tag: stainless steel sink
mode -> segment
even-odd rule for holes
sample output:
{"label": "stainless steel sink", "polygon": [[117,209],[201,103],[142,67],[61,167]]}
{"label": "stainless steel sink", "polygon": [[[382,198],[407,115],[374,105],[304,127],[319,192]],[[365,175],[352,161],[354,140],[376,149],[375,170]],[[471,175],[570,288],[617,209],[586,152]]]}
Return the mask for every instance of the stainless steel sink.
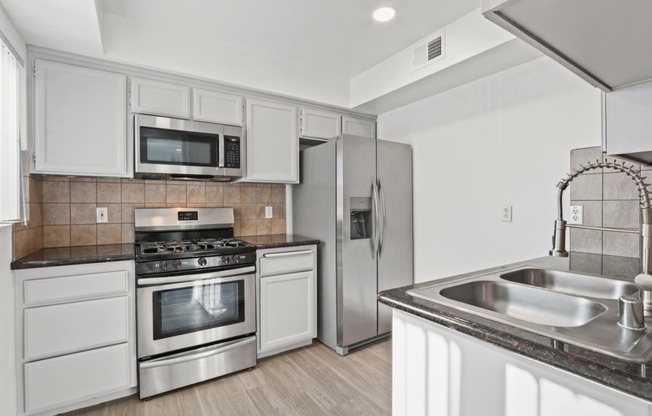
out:
{"label": "stainless steel sink", "polygon": [[559,327],[574,327],[583,325],[607,310],[605,306],[598,302],[578,297],[561,294],[503,282],[485,281],[475,281],[440,290],[441,295],[453,300],[503,314],[507,316],[540,325]]}
{"label": "stainless steel sink", "polygon": [[527,268],[501,274],[501,278],[508,281],[545,288],[554,291],[573,295],[586,296],[597,298],[612,299],[617,299],[621,296],[635,294],[638,290],[637,286],[628,282],[589,275],[585,274],[538,268]]}
{"label": "stainless steel sink", "polygon": [[574,345],[636,363],[652,361],[652,324],[640,332],[618,326],[618,296],[636,293],[637,287],[629,282],[592,275],[526,266],[517,268],[469,276],[456,279],[448,279],[407,291],[408,294],[424,302],[442,305],[548,337],[552,340]]}

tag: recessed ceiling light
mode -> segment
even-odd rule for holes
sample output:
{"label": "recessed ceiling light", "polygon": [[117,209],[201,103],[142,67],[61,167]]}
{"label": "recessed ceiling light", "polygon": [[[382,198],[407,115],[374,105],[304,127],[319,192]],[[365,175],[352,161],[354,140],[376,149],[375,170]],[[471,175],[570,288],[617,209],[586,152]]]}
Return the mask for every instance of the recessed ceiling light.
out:
{"label": "recessed ceiling light", "polygon": [[373,14],[374,21],[375,20],[379,22],[386,22],[391,20],[395,17],[396,13],[395,9],[391,7],[383,7],[376,9]]}

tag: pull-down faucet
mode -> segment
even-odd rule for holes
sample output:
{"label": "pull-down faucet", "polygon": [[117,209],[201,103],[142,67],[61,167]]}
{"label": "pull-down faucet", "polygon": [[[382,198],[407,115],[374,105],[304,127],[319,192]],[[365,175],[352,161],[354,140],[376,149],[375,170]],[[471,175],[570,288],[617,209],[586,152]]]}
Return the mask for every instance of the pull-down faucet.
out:
{"label": "pull-down faucet", "polygon": [[632,178],[638,186],[641,212],[639,230],[591,226],[569,225],[567,227],[586,229],[609,231],[639,233],[641,245],[640,258],[641,265],[640,274],[636,276],[635,281],[640,290],[646,316],[652,316],[652,218],[651,191],[647,189],[650,185],[644,182],[645,177],[641,177],[641,172],[633,169],[633,165],[627,166],[625,162],[618,163],[615,159],[612,163],[608,161],[601,162],[596,160],[595,164],[589,161],[587,166],[580,165],[580,169],[575,169],[557,184],[558,192],[558,217],[555,223],[554,239],[553,248],[549,251],[550,256],[567,257],[568,253],[565,248],[565,237],[567,224],[563,217],[562,196],[571,181],[589,170],[601,168],[612,169],[623,172]]}

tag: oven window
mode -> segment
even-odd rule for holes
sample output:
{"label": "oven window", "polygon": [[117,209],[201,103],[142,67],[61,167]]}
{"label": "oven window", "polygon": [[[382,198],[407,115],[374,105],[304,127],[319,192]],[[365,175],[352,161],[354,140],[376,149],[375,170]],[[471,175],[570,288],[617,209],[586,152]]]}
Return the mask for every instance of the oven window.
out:
{"label": "oven window", "polygon": [[191,287],[186,287],[178,289],[155,291],[153,295],[154,339],[160,339],[243,322],[245,318],[244,313],[244,280],[226,283],[204,284],[200,282]]}
{"label": "oven window", "polygon": [[154,128],[140,127],[140,154],[141,163],[217,167],[218,141],[218,135],[191,133],[169,130],[163,130]]}

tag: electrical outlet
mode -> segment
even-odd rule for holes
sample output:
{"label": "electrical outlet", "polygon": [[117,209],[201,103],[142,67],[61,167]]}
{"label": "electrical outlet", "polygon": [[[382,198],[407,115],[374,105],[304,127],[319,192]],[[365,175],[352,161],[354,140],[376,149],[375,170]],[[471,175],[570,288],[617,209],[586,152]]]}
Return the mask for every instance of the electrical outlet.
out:
{"label": "electrical outlet", "polygon": [[271,206],[266,206],[265,209],[265,218],[269,219],[272,218],[273,218],[273,207]]}
{"label": "electrical outlet", "polygon": [[512,206],[510,205],[506,205],[502,207],[502,222],[512,222]]}
{"label": "electrical outlet", "polygon": [[107,223],[108,221],[108,208],[104,207],[97,207],[96,210],[96,222],[99,223]]}
{"label": "electrical outlet", "polygon": [[576,224],[580,225],[583,224],[583,206],[570,206],[570,215],[568,221],[569,224]]}

